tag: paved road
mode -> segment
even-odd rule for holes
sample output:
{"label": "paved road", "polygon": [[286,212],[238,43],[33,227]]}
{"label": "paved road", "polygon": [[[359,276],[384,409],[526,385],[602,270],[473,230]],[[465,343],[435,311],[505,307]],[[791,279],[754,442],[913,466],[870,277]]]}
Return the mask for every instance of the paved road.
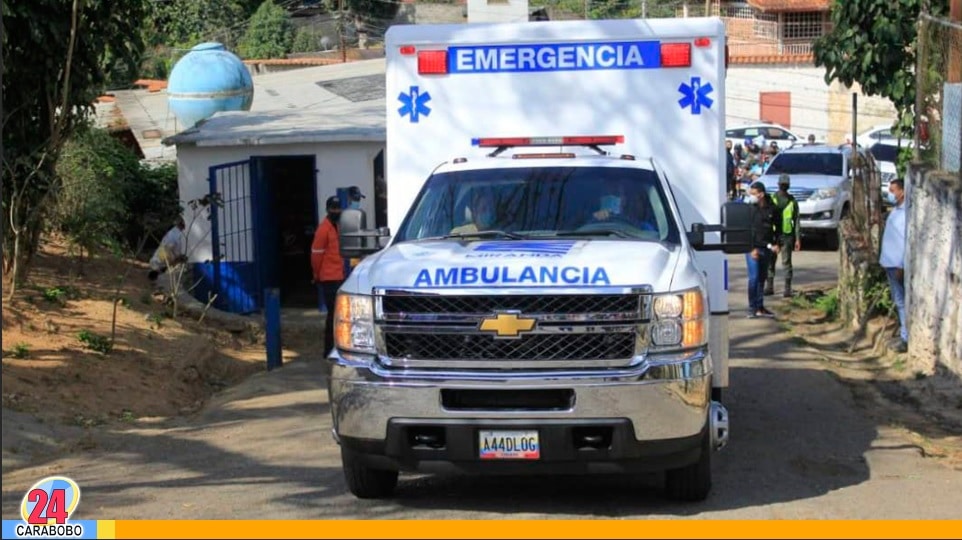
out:
{"label": "paved road", "polygon": [[[726,398],[733,422],[731,443],[715,460],[715,490],[706,503],[683,505],[661,499],[655,478],[535,478],[403,477],[396,499],[388,501],[358,501],[345,492],[337,449],[331,438],[329,413],[317,358],[303,358],[274,373],[262,373],[217,397],[202,413],[176,427],[161,429],[131,429],[104,437],[97,450],[3,474],[3,517],[12,517],[25,489],[38,478],[51,473],[69,474],[82,486],[83,498],[78,518],[129,519],[147,518],[270,519],[365,518],[417,519],[552,518],[716,518],[723,519],[896,518],[958,518],[962,502],[962,474],[922,457],[920,451],[888,427],[874,423],[857,406],[848,389],[781,336],[776,321],[745,319],[744,262],[732,257],[732,388]],[[797,273],[806,282],[835,280],[837,253],[806,251],[796,255]]]}

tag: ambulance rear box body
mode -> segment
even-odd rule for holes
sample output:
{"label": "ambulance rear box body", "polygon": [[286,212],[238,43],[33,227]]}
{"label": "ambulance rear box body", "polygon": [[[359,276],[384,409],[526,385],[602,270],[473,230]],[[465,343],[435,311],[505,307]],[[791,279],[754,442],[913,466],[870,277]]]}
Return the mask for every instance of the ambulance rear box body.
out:
{"label": "ambulance rear box body", "polygon": [[[399,471],[456,472],[476,474],[666,472],[666,491],[677,499],[703,500],[711,486],[711,455],[728,441],[727,413],[719,398],[728,383],[727,271],[724,220],[725,169],[723,140],[725,56],[724,27],[719,19],[678,19],[392,26],[386,36],[388,234],[394,234],[356,267],[339,292],[329,385],[334,437],[340,444],[347,485],[357,497],[388,497],[396,486]],[[350,245],[356,228],[344,223],[342,245]]]}

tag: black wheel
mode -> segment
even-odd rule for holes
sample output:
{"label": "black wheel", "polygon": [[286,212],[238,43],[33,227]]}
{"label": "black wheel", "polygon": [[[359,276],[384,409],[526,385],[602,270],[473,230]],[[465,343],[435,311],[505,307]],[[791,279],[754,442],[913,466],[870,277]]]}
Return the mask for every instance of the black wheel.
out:
{"label": "black wheel", "polygon": [[348,489],[355,496],[362,499],[374,499],[391,497],[397,485],[399,473],[395,470],[386,470],[374,469],[362,464],[352,456],[349,452],[342,449],[342,467]]}
{"label": "black wheel", "polygon": [[706,431],[702,445],[700,458],[696,463],[680,468],[667,471],[665,478],[665,489],[669,498],[679,501],[694,502],[705,500],[709,494],[712,486],[711,469],[711,458],[712,452],[710,440],[710,433]]}

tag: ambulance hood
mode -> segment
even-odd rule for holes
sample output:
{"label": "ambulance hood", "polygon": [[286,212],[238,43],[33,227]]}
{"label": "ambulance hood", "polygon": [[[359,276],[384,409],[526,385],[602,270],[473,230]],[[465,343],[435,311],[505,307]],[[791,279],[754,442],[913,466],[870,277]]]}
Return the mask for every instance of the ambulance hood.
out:
{"label": "ambulance hood", "polygon": [[[487,288],[608,287],[650,285],[654,291],[671,291],[674,270],[687,251],[680,246],[666,246],[658,242],[597,239],[539,239],[535,240],[496,240],[474,241],[440,240],[400,243],[368,258],[357,267],[345,287],[349,291],[369,292],[375,288],[414,288],[418,289],[459,288]],[[695,285],[674,283],[675,286]]]}

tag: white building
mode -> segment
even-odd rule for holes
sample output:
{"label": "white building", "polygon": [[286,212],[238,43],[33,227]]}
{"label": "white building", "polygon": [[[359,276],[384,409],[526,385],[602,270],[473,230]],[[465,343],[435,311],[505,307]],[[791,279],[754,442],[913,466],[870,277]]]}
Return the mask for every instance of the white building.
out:
{"label": "white building", "polygon": [[467,18],[469,23],[519,22],[529,21],[529,5],[527,0],[467,0]]}
{"label": "white building", "polygon": [[383,179],[383,153],[385,137],[384,68],[383,59],[272,74],[255,78],[255,96],[252,111],[219,113],[195,127],[162,140],[164,145],[176,147],[180,197],[186,208],[189,259],[194,271],[195,296],[206,302],[209,293],[217,292],[215,307],[244,314],[262,309],[263,289],[278,286],[284,307],[316,306],[320,298],[311,282],[310,245],[316,225],[326,216],[325,203],[329,196],[340,195],[343,204],[347,188],[357,185],[366,197],[362,202],[370,226],[386,225],[386,197]]}

